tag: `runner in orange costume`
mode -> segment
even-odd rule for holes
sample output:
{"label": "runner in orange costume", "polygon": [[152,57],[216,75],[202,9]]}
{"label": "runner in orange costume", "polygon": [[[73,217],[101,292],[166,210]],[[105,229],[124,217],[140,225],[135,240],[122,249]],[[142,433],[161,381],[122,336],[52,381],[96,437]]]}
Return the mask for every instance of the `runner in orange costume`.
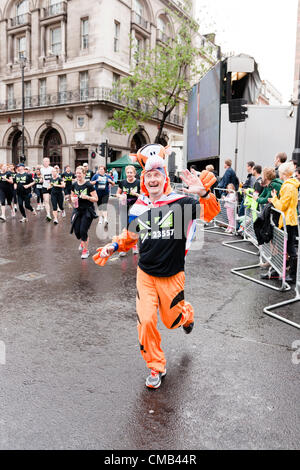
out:
{"label": "runner in orange costume", "polygon": [[187,193],[198,194],[200,198],[200,204],[193,198],[172,192],[164,161],[161,157],[164,147],[156,145],[147,145],[148,158],[145,162],[145,168],[141,176],[141,189],[144,193],[131,209],[130,213],[128,230],[124,230],[121,235],[113,238],[112,243],[98,249],[98,253],[94,256],[94,260],[98,265],[103,266],[114,251],[129,251],[139,238],[139,246],[140,256],[137,274],[137,297],[136,302],[138,321],[138,331],[141,353],[151,373],[146,381],[146,386],[150,388],[158,388],[161,383],[161,379],[166,373],[166,361],[164,353],[161,348],[161,337],[157,327],[157,310],[165,326],[169,329],[175,329],[181,326],[187,334],[191,333],[194,325],[194,312],[192,306],[185,300],[184,291],[185,278],[184,267],[185,257],[192,239],[195,227],[195,220],[200,217],[201,207],[201,218],[208,222],[221,210],[214,196],[209,189],[216,179],[212,173],[202,172],[200,178],[186,170],[182,173],[182,179],[188,186]]}

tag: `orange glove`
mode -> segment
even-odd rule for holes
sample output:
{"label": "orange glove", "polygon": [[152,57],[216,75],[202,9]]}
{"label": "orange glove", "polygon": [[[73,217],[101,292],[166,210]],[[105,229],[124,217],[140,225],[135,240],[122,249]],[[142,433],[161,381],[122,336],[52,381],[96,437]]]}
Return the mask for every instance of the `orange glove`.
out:
{"label": "orange glove", "polygon": [[103,248],[99,248],[98,247],[97,252],[93,257],[94,262],[99,266],[104,266],[107,262],[110,256],[103,258],[101,257],[101,253]]}
{"label": "orange glove", "polygon": [[216,198],[214,194],[210,193],[210,195],[209,199],[201,199],[200,197],[201,213],[200,218],[206,222],[209,222],[220,213],[221,210],[220,205]]}
{"label": "orange glove", "polygon": [[133,234],[137,236],[133,237],[129,231],[125,229],[124,228],[120,236],[113,237],[112,243],[113,242],[118,244],[119,246],[117,251],[122,252],[127,252],[136,245],[136,244],[138,240],[138,236],[139,235]]}
{"label": "orange glove", "polygon": [[213,173],[206,170],[203,170],[200,175],[200,179],[202,183],[206,190],[207,192],[211,187],[217,180],[217,179]]}

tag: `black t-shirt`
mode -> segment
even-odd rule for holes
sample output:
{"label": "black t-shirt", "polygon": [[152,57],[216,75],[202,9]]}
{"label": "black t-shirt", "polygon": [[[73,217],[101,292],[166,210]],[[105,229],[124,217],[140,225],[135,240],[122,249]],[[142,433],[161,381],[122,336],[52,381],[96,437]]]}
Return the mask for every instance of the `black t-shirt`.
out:
{"label": "black t-shirt", "polygon": [[22,173],[24,174],[16,174],[15,181],[17,185],[17,193],[27,195],[25,194],[29,194],[31,191],[31,187],[26,189],[25,190],[24,185],[27,185],[32,183],[33,181],[32,175],[27,173]]}
{"label": "black t-shirt", "polygon": [[50,181],[51,189],[52,192],[58,194],[62,192],[64,188],[56,186],[62,184],[62,178],[59,176],[54,179],[53,176]]}
{"label": "black t-shirt", "polygon": [[79,208],[82,209],[93,207],[93,202],[92,202],[88,200],[82,199],[79,197],[83,194],[84,195],[90,196],[93,191],[95,191],[95,190],[94,186],[89,182],[87,180],[84,184],[80,185],[79,186],[78,182],[73,183],[72,188],[73,193],[78,196]]}
{"label": "black t-shirt", "polygon": [[195,229],[195,224],[191,223],[195,219],[200,217],[200,204],[195,199],[188,197],[183,198],[160,207],[154,208],[150,208],[140,216],[135,218],[129,226],[129,230],[135,232],[139,233],[139,267],[148,274],[159,277],[167,277],[172,276],[184,270],[187,241],[190,242]]}
{"label": "black t-shirt", "polygon": [[0,189],[5,190],[9,189],[13,189],[13,185],[5,180],[7,178],[8,180],[11,176],[12,178],[12,173],[9,171],[8,171],[4,173],[0,173]]}
{"label": "black t-shirt", "polygon": [[131,195],[131,191],[132,191],[139,194],[140,192],[140,181],[136,178],[135,181],[130,183],[126,179],[119,182],[119,188],[123,191],[121,192],[126,193],[127,197],[127,206],[131,206],[135,203],[138,198],[137,196]]}
{"label": "black t-shirt", "polygon": [[74,173],[70,172],[71,173],[65,172],[63,173],[61,174],[63,175],[61,175],[64,180],[64,183],[65,181],[67,187],[73,186],[72,185],[73,179],[75,179],[75,177]]}
{"label": "black t-shirt", "polygon": [[34,177],[34,181],[36,185],[35,187],[38,189],[42,189],[43,184],[43,180],[42,176],[39,176],[35,174]]}
{"label": "black t-shirt", "polygon": [[94,172],[92,170],[88,170],[86,173],[85,178],[86,181],[90,181],[94,175]]}

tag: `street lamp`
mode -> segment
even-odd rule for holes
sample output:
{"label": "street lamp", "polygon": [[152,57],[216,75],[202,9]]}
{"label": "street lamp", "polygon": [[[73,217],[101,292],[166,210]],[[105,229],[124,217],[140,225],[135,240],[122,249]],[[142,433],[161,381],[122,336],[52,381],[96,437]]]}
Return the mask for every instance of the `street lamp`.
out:
{"label": "street lamp", "polygon": [[300,77],[299,75],[298,84],[298,90],[297,109],[297,114],[296,131],[295,144],[295,148],[293,154],[293,159],[297,160],[297,167],[300,167]]}
{"label": "street lamp", "polygon": [[24,127],[25,121],[25,93],[24,74],[24,70],[26,66],[26,61],[27,61],[26,57],[22,54],[19,58],[20,68],[21,66],[22,80],[22,154],[21,161],[25,162],[26,159],[25,154],[25,136],[24,131],[25,125]]}

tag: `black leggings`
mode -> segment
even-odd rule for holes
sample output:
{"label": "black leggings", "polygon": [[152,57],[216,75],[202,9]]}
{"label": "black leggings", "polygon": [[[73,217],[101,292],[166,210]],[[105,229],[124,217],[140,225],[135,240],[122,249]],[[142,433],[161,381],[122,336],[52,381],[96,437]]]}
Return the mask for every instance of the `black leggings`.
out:
{"label": "black leggings", "polygon": [[37,203],[40,204],[38,203],[43,203],[43,193],[42,188],[37,188],[36,187],[35,192],[37,196]]}
{"label": "black leggings", "polygon": [[287,252],[290,257],[292,257],[296,258],[297,256],[297,242],[298,230],[298,226],[293,226],[287,225],[288,240],[287,241]]}
{"label": "black leggings", "polygon": [[53,192],[53,190],[52,189],[51,196],[51,201],[53,209],[53,211],[57,211],[58,206],[63,212],[64,208],[64,199],[63,192]]}
{"label": "black leggings", "polygon": [[34,209],[32,207],[30,202],[31,196],[31,194],[17,194],[19,209],[23,217],[26,218],[26,213],[24,207],[24,202],[25,204],[25,208],[32,212],[33,212]]}
{"label": "black leggings", "polygon": [[88,213],[84,212],[78,214],[74,223],[73,228],[74,231],[77,238],[77,239],[81,240],[85,243],[88,239],[88,231],[91,225],[93,219],[91,217]]}
{"label": "black leggings", "polygon": [[0,188],[0,202],[2,206],[5,206],[7,200],[7,205],[11,205],[12,202],[13,194],[11,189],[4,189]]}

